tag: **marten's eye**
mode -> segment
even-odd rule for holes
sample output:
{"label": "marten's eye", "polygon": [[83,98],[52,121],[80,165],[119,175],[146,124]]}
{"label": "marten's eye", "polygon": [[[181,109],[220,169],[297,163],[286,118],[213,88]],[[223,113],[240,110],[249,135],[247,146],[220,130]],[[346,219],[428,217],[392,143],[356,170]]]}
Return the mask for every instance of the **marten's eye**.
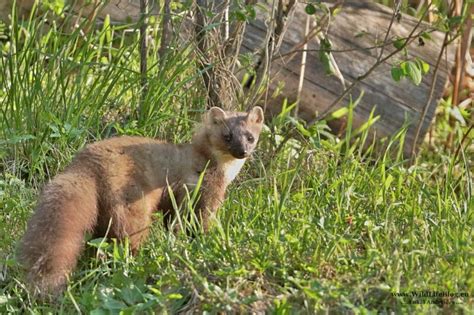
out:
{"label": "marten's eye", "polygon": [[254,138],[252,135],[249,135],[247,138],[247,139],[249,143],[253,143],[255,139]]}
{"label": "marten's eye", "polygon": [[229,134],[225,134],[224,136],[224,140],[227,142],[230,142],[232,139],[232,135],[230,132]]}

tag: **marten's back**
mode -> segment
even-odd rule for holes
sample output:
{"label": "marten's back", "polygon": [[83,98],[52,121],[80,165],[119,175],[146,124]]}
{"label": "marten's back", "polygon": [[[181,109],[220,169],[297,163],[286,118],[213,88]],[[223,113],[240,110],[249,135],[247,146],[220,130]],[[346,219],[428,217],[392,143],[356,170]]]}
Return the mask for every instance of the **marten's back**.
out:
{"label": "marten's back", "polygon": [[137,137],[117,137],[88,145],[76,155],[71,164],[46,185],[41,194],[33,216],[28,223],[28,227],[20,245],[19,259],[28,270],[28,279],[39,293],[59,293],[65,284],[65,277],[75,266],[82,247],[84,234],[91,233],[97,236],[106,236],[122,239],[129,235],[132,246],[132,250],[136,249],[146,235],[146,228],[150,223],[151,213],[158,205],[166,178],[158,164],[159,160],[155,155],[165,154],[172,155],[180,151],[176,146],[152,139]]}

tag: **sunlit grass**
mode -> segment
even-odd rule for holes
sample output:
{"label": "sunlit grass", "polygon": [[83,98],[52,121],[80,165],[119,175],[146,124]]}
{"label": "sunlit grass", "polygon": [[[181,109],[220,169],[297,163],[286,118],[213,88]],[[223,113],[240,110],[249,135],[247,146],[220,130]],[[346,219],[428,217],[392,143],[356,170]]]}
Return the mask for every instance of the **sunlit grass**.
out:
{"label": "sunlit grass", "polygon": [[[458,156],[441,154],[434,158],[421,158],[412,165],[403,160],[398,147],[403,140],[403,131],[387,141],[391,144],[385,153],[362,150],[368,129],[339,140],[327,134],[324,122],[309,129],[282,113],[262,135],[258,150],[229,190],[227,198],[211,231],[205,235],[199,234],[192,240],[181,234],[170,234],[162,227],[159,213],[149,240],[137,256],[130,256],[126,243],[89,241],[90,253],[82,258],[63,297],[52,304],[35,302],[25,289],[24,277],[15,260],[15,247],[24,230],[42,184],[63,169],[78,149],[88,142],[118,134],[134,134],[159,137],[177,142],[189,140],[192,128],[203,103],[197,72],[188,47],[180,47],[161,64],[153,47],[150,52],[149,93],[142,105],[137,47],[138,33],[125,36],[110,26],[84,36],[77,30],[58,29],[54,24],[43,29],[44,20],[34,18],[31,22],[14,23],[10,41],[3,42],[0,63],[0,157],[2,161],[0,179],[0,313],[92,312],[96,314],[193,311],[238,312],[266,311],[281,314],[322,311],[363,313],[370,311],[419,312],[472,311],[472,296],[446,300],[457,304],[435,305],[436,299],[424,299],[427,304],[409,304],[410,298],[396,297],[395,293],[431,291],[472,294],[474,290],[473,239],[472,157],[462,151]],[[300,132],[299,140],[290,140],[280,147],[286,131],[293,126]],[[351,110],[355,104],[350,104],[348,115],[350,125]]]}

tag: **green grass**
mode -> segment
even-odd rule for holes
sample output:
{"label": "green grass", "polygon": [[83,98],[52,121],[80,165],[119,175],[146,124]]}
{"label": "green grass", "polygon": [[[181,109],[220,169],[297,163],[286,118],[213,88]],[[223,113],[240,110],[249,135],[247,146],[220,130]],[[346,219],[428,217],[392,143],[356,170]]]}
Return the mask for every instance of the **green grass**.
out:
{"label": "green grass", "polygon": [[[472,173],[474,155],[466,150],[459,155],[422,151],[419,159],[411,166],[398,154],[403,132],[388,141],[390,148],[379,154],[360,150],[367,130],[362,130],[356,140],[350,133],[342,141],[326,134],[325,123],[307,130],[283,113],[262,135],[258,151],[229,189],[227,198],[211,231],[192,240],[183,235],[166,233],[158,214],[150,238],[137,256],[130,256],[126,243],[89,241],[90,255],[83,256],[64,296],[53,304],[34,301],[25,288],[23,274],[15,260],[15,250],[43,183],[62,170],[85,143],[117,134],[137,134],[167,139],[176,142],[189,140],[193,126],[204,106],[203,92],[189,47],[177,47],[176,53],[165,60],[158,60],[154,45],[150,51],[149,94],[140,108],[140,79],[136,35],[123,36],[120,28],[106,27],[84,37],[77,31],[42,27],[43,19],[13,23],[10,40],[1,42],[2,56],[0,60],[0,160],[0,313],[66,313],[122,314],[183,311],[240,312],[264,311],[277,314],[310,313],[327,310],[339,313],[370,313],[381,312],[410,313],[473,312],[474,268]],[[410,298],[395,295],[423,291],[468,293],[469,297],[445,299],[442,306],[438,298],[417,299],[427,304],[410,304]],[[290,125],[300,130],[300,140],[291,140],[276,150]],[[462,133],[455,138],[458,144]]]}

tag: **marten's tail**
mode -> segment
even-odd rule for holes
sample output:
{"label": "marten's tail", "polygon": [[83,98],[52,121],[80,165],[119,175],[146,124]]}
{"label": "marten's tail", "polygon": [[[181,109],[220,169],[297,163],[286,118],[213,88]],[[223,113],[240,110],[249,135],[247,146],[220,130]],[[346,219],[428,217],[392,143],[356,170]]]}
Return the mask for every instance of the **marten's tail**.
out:
{"label": "marten's tail", "polygon": [[28,272],[27,280],[36,293],[43,297],[59,294],[65,287],[68,275],[75,267],[83,246],[85,232],[92,232],[97,221],[98,211],[98,196],[96,183],[93,177],[88,175],[75,173],[70,171],[57,176],[54,180],[47,185],[41,195],[35,213],[29,221],[26,232],[20,244],[19,259]]}

